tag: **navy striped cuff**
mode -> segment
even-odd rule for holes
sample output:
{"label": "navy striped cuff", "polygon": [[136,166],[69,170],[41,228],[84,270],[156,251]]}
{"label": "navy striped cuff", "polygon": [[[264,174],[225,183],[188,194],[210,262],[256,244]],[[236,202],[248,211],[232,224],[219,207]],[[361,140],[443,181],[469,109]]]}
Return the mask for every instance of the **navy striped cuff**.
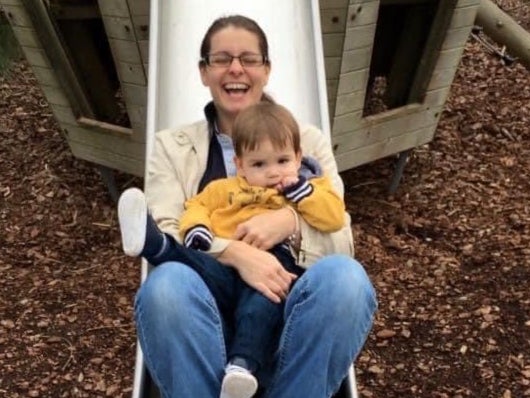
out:
{"label": "navy striped cuff", "polygon": [[210,249],[213,240],[213,236],[209,229],[203,225],[199,225],[187,231],[184,240],[184,245],[189,248],[205,251]]}
{"label": "navy striped cuff", "polygon": [[300,176],[299,181],[295,184],[291,186],[287,187],[287,189],[283,192],[285,197],[292,202],[297,203],[312,194],[313,190],[313,187],[306,178]]}

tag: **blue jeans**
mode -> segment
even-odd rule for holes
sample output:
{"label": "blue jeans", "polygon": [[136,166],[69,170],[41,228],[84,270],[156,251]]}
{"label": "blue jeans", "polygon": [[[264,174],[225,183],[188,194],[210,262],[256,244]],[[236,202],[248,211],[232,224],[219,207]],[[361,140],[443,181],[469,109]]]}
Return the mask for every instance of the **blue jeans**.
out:
{"label": "blue jeans", "polygon": [[[277,346],[280,332],[283,325],[283,303],[276,304],[243,282],[235,271],[223,266],[211,256],[203,252],[185,247],[170,236],[166,234],[167,244],[165,250],[155,256],[144,256],[150,264],[157,266],[166,262],[177,262],[187,265],[200,275],[215,300],[224,322],[225,336],[225,343],[230,341],[227,359],[231,360],[236,357],[242,358],[253,371],[262,369]],[[280,244],[269,250],[278,260],[286,270],[300,276],[305,270],[296,265],[293,257],[287,248]]]}
{"label": "blue jeans", "polygon": [[[284,306],[284,326],[280,336],[278,350],[272,357],[268,375],[258,375],[261,384],[266,386],[263,396],[267,398],[294,398],[298,397],[327,398],[337,391],[351,364],[360,352],[371,327],[376,306],[375,292],[363,267],[349,256],[331,255],[320,260],[311,267],[299,278],[289,294]],[[178,262],[167,262],[152,270],[138,292],[135,304],[135,311],[138,334],[146,365],[153,379],[159,388],[163,397],[191,397],[218,398],[231,337],[226,335],[226,323],[213,296],[200,276],[188,266]],[[234,272],[229,268],[219,264],[221,272]]]}

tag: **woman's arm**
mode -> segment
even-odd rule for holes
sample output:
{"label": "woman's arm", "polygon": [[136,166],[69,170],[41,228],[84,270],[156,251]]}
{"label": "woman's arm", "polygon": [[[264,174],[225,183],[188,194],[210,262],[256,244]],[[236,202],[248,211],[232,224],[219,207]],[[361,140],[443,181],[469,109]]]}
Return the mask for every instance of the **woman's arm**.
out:
{"label": "woman's arm", "polygon": [[292,282],[296,279],[296,275],[287,272],[275,257],[269,253],[251,246],[241,241],[231,241],[223,252],[219,255],[218,260],[224,264],[232,267],[236,269],[241,277],[247,284],[260,292],[272,301],[278,303],[286,297],[289,291]]}
{"label": "woman's arm", "polygon": [[237,228],[233,237],[234,240],[240,240],[256,248],[263,250],[267,250],[271,248],[275,245],[299,233],[299,226],[296,213],[291,209],[286,207],[282,209],[269,211],[255,216],[241,224]]}
{"label": "woman's arm", "polygon": [[172,235],[175,239],[179,239],[179,221],[184,209],[184,203],[186,199],[183,176],[179,173],[179,169],[172,158],[177,151],[182,151],[182,148],[176,146],[169,130],[165,130],[157,133],[155,139],[153,150],[148,162],[147,172],[145,178],[145,192],[147,201],[150,211],[158,226],[161,230]]}
{"label": "woman's arm", "polygon": [[[339,231],[331,233],[323,233],[312,227],[300,217],[301,240],[299,261],[301,266],[308,266],[318,259],[325,255],[338,253],[354,256],[353,243],[353,238],[351,228],[351,219],[348,213],[345,213],[344,225]],[[319,163],[322,169],[324,175],[329,176],[332,182],[335,191],[343,200],[344,194],[344,186],[338,170],[334,155],[332,150],[330,138],[311,125],[310,127],[301,129],[301,138],[302,150],[305,156],[310,156],[316,159]]]}

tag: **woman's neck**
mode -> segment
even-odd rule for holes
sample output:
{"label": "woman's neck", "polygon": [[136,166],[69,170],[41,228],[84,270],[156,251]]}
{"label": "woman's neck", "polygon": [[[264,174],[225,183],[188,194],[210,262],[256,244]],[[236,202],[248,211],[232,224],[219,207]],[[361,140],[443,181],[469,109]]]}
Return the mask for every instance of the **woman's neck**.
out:
{"label": "woman's neck", "polygon": [[231,117],[227,115],[218,114],[218,120],[217,120],[219,132],[225,134],[229,136],[231,136],[235,117]]}

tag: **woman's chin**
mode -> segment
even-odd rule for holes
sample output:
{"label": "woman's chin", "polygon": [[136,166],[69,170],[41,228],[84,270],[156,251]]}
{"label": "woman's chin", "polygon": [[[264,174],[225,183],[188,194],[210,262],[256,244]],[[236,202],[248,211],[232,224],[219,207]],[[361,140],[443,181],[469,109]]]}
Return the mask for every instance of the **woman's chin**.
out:
{"label": "woman's chin", "polygon": [[221,104],[223,108],[231,113],[234,112],[236,113],[258,102],[259,102],[259,98],[255,98],[255,95],[250,95],[250,92],[242,93],[231,93],[229,94],[225,92],[220,99],[221,99]]}
{"label": "woman's chin", "polygon": [[252,105],[252,102],[247,99],[246,100],[238,101],[234,101],[226,102],[223,104],[223,108],[226,113],[231,114],[235,116],[242,110],[245,109],[251,105]]}

